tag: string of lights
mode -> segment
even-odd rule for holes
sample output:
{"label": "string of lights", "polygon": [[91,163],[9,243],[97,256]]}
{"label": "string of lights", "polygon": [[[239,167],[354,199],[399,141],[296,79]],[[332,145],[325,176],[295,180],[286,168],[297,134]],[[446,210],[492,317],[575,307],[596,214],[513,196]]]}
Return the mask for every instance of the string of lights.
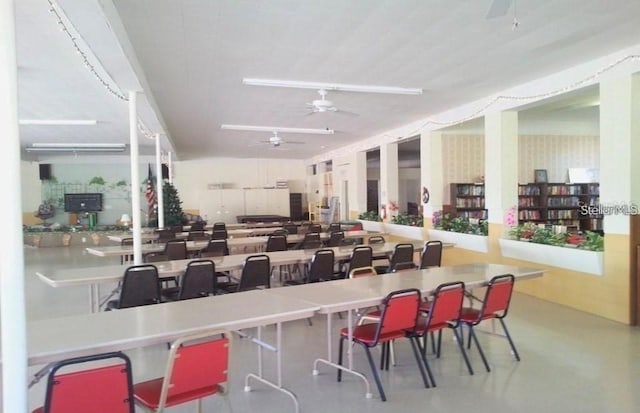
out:
{"label": "string of lights", "polygon": [[128,98],[121,91],[117,90],[117,87],[112,86],[112,82],[106,81],[98,72],[95,66],[91,63],[87,54],[82,49],[79,44],[78,40],[75,35],[75,29],[73,33],[65,23],[63,17],[63,13],[58,10],[59,6],[52,1],[54,0],[47,0],[49,5],[49,10],[51,14],[55,16],[56,19],[61,31],[66,34],[75,50],[81,58],[85,66],[90,72],[106,90],[118,98],[124,101],[128,101]]}
{"label": "string of lights", "polygon": [[[84,65],[101,85],[110,93],[119,99],[128,102],[129,100],[126,94],[122,93],[117,86],[112,86],[114,83],[110,78],[108,82],[102,77],[96,67],[89,59],[89,54],[83,51],[75,34],[75,29],[71,30],[64,21],[67,20],[65,15],[63,19],[63,12],[59,10],[59,6],[52,0],[47,0],[49,7],[49,12],[55,16],[58,25],[63,33],[66,34],[71,42],[73,47],[82,60]],[[137,124],[138,129],[147,139],[155,139],[155,134],[150,131],[144,124],[141,119],[138,119]]]}
{"label": "string of lights", "polygon": [[429,125],[440,126],[450,126],[462,123],[476,118],[482,114],[493,105],[500,101],[531,101],[544,99],[559,95],[574,90],[592,82],[607,72],[620,65],[628,61],[640,60],[640,55],[628,55],[611,63],[592,74],[570,84],[550,91],[533,95],[525,95],[521,96],[511,95],[499,95],[492,98],[486,103],[478,109],[466,116],[450,121],[441,121],[429,119],[415,131],[406,136],[412,136],[421,131]]}
{"label": "string of lights", "polygon": [[[556,89],[533,95],[498,95],[491,98],[478,109],[463,117],[448,121],[441,121],[433,119],[428,119],[417,128],[409,133],[399,136],[386,133],[379,138],[376,143],[378,145],[386,143],[391,143],[418,135],[424,131],[428,126],[436,126],[440,127],[451,126],[466,122],[476,118],[483,114],[491,107],[500,101],[531,101],[545,99],[571,91],[591,83],[607,72],[624,63],[635,61],[640,61],[640,55],[636,54],[632,54],[620,58],[605,66],[593,73],[585,77],[567,85]],[[350,145],[346,148],[342,148],[330,151],[312,159],[315,162],[319,162],[339,156],[343,156],[345,152],[355,152],[367,150],[374,146],[370,138],[363,143],[358,143]]]}

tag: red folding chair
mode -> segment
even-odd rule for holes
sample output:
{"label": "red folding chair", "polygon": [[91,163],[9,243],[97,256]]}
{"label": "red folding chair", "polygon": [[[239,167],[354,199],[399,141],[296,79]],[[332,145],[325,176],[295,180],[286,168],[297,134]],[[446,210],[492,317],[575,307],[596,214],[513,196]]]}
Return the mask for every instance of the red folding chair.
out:
{"label": "red folding chair", "polygon": [[[33,413],[67,413],[72,412],[95,413],[134,413],[133,388],[132,382],[131,365],[129,358],[121,352],[113,352],[64,360],[51,365],[48,376],[47,387],[44,406],[33,411]],[[60,369],[81,364],[110,359],[118,359],[121,363],[77,371],[62,373]]]}
{"label": "red folding chair", "polygon": [[134,385],[134,395],[136,403],[147,411],[156,412],[161,412],[166,408],[198,399],[198,412],[201,408],[201,399],[214,394],[226,394],[226,388],[222,385],[228,381],[228,368],[229,360],[230,334],[221,332],[208,332],[201,334],[193,335],[180,338],[173,343],[171,347],[164,376]]}
{"label": "red folding chair", "polygon": [[[426,316],[422,317],[418,322],[415,330],[410,333],[415,336],[423,338],[423,342],[421,347],[422,353],[422,359],[432,384],[435,388],[436,383],[426,357],[427,336],[438,331],[437,357],[440,358],[440,353],[442,338],[442,330],[447,329],[451,329],[455,337],[469,372],[472,376],[474,373],[462,342],[461,337],[457,330],[460,324],[460,320],[465,290],[464,282],[451,282],[439,285],[436,290],[432,299]],[[422,313],[425,308],[421,308]]]}
{"label": "red folding chair", "polygon": [[504,320],[508,312],[515,279],[512,274],[494,276],[489,283],[481,309],[467,308],[463,308],[461,316],[461,321],[469,327],[468,349],[470,347],[472,338],[478,350],[487,371],[491,371],[489,365],[475,333],[473,328],[485,320],[492,319],[499,319],[506,337],[516,360],[520,362],[520,358]]}
{"label": "red folding chair", "polygon": [[[372,347],[382,344],[382,361],[386,360],[388,366],[389,343],[393,340],[405,337],[410,339],[412,347],[425,387],[429,388],[429,382],[426,376],[424,368],[420,358],[419,344],[416,336],[408,335],[407,331],[415,329],[418,318],[418,312],[421,296],[419,289],[408,289],[391,292],[383,299],[380,322],[360,325],[354,328],[352,334],[352,341],[364,347],[382,401],[386,401],[386,396],[370,351]],[[344,341],[348,338],[348,328],[343,328],[340,333],[338,364],[342,366]],[[338,381],[341,382],[342,370],[338,369]]]}

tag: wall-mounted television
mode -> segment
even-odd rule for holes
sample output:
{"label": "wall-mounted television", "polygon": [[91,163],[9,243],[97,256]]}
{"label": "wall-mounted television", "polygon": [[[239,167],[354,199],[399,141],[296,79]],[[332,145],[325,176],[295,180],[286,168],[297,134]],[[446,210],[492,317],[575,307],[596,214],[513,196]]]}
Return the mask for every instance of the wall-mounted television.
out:
{"label": "wall-mounted television", "polygon": [[91,212],[102,211],[102,193],[69,193],[64,195],[64,211],[73,213],[84,212]]}

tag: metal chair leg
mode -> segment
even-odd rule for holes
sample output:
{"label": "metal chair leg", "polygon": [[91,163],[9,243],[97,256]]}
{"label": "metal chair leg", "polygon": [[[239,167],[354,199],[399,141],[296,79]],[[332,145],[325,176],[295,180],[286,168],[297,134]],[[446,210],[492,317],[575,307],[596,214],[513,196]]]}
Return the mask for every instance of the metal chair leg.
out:
{"label": "metal chair leg", "polygon": [[412,347],[413,352],[421,374],[425,388],[430,388],[430,386],[419,350],[420,346],[419,342],[417,337],[409,337]]}
{"label": "metal chair leg", "polygon": [[383,389],[381,381],[371,354],[369,347],[365,346],[364,346],[367,357],[371,369],[380,395],[382,401],[386,401],[386,397]]}
{"label": "metal chair leg", "polygon": [[[344,337],[341,337],[339,343],[339,352],[338,365],[342,365],[343,357]],[[337,369],[337,381],[341,383],[342,373],[342,369]]]}
{"label": "metal chair leg", "polygon": [[516,349],[513,341],[508,330],[504,321],[502,318],[498,318],[501,324],[507,338],[511,347],[513,353],[517,361],[520,361],[520,357]]}
{"label": "metal chair leg", "polygon": [[474,372],[469,360],[463,344],[461,339],[456,328],[452,329],[463,357],[469,371],[470,375],[474,375]]}
{"label": "metal chair leg", "polygon": [[472,325],[469,325],[469,334],[476,346],[478,350],[485,367],[487,372],[490,372],[491,370],[484,353],[475,333]]}
{"label": "metal chair leg", "polygon": [[422,361],[423,363],[431,384],[435,389],[436,383],[429,365],[426,355],[426,348],[428,344],[427,333],[422,336],[423,340],[422,346],[417,338],[416,341],[418,345],[420,351],[421,349]]}

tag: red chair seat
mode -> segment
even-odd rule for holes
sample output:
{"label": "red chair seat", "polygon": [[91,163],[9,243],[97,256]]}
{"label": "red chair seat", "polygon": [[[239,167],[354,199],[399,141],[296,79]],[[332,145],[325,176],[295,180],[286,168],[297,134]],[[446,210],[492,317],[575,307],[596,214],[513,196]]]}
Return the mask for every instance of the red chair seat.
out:
{"label": "red chair seat", "polygon": [[[378,328],[378,323],[370,323],[356,326],[353,331],[353,340],[357,341],[370,347],[375,346],[377,342],[385,342],[405,337],[406,335],[403,330],[398,330],[380,334],[376,343],[376,332]],[[347,338],[348,336],[348,328],[343,328],[340,332],[341,336]]]}
{"label": "red chair seat", "polygon": [[[154,409],[158,408],[159,404],[160,395],[164,378],[158,378],[139,383],[134,386],[135,399],[146,406]],[[166,406],[168,407],[209,396],[217,393],[220,387],[216,386],[208,386],[203,388],[193,390],[175,395],[170,395],[167,397]]]}

